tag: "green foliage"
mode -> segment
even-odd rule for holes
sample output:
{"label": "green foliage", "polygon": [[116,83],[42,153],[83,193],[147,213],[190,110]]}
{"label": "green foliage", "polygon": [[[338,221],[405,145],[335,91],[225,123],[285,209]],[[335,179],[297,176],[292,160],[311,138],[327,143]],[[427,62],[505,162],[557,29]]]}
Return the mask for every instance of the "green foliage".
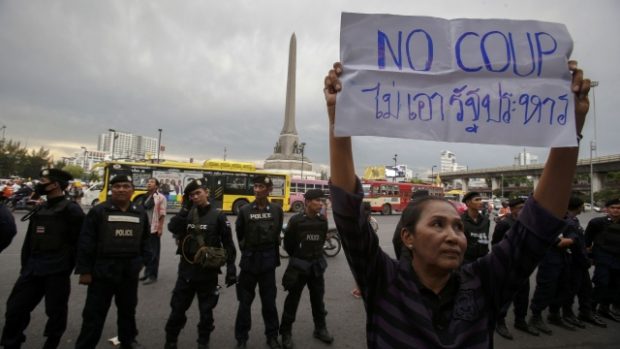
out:
{"label": "green foliage", "polygon": [[22,147],[20,142],[13,142],[12,139],[4,142],[0,142],[0,178],[7,178],[13,176],[17,176],[25,178],[37,178],[41,169],[48,165],[50,156],[49,154],[49,150],[41,148],[37,151],[33,150],[29,153],[25,147]]}
{"label": "green foliage", "polygon": [[62,170],[67,172],[71,174],[75,179],[79,179],[84,177],[84,170],[82,167],[74,165],[67,165],[62,168]]}

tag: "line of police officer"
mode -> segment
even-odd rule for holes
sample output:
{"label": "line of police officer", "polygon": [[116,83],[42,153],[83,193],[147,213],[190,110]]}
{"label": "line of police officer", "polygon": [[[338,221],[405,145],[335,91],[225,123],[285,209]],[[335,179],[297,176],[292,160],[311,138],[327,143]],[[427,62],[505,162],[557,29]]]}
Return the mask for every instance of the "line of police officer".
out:
{"label": "line of police officer", "polygon": [[[225,215],[209,203],[205,180],[194,180],[184,189],[187,198],[181,211],[170,220],[169,229],[175,236],[180,256],[177,279],[171,301],[171,312],[165,327],[166,335],[165,348],[176,348],[178,337],[187,320],[185,314],[196,294],[200,313],[198,348],[208,348],[210,333],[214,330],[213,311],[218,301],[218,276],[221,266],[226,265],[226,286],[236,285],[239,304],[235,332],[239,348],[245,348],[251,326],[251,307],[257,284],[260,292],[267,344],[272,348],[280,348],[277,334],[282,333],[285,348],[293,348],[291,332],[301,292],[307,283],[310,290],[315,328],[314,337],[331,344],[333,338],[326,329],[325,318],[327,313],[323,302],[325,261],[321,252],[327,231],[327,221],[321,214],[323,192],[310,190],[306,195],[307,211],[292,218],[284,241],[292,261],[285,275],[287,298],[280,328],[277,314],[275,268],[280,265],[279,255],[280,233],[283,223],[282,207],[267,200],[273,186],[269,177],[259,175],[254,178],[255,200],[241,209],[235,226],[241,252],[240,272],[237,280],[235,264],[236,252],[229,223]],[[151,258],[147,243],[150,231],[147,216],[143,209],[131,202],[134,190],[131,176],[118,175],[110,179],[111,196],[109,200],[92,208],[85,217],[80,207],[65,198],[63,192],[72,178],[64,171],[51,169],[42,171],[37,193],[47,195],[48,201],[32,213],[22,252],[22,271],[7,303],[6,322],[3,331],[1,345],[6,348],[20,348],[26,338],[23,333],[28,324],[31,312],[45,295],[48,319],[44,334],[47,338],[44,348],[57,348],[67,323],[67,307],[70,290],[70,275],[74,267],[80,283],[88,286],[82,325],[75,348],[95,348],[100,339],[108,310],[114,297],[118,313],[118,335],[121,349],[141,347],[136,340],[138,333],[135,317],[139,273],[145,263]]]}

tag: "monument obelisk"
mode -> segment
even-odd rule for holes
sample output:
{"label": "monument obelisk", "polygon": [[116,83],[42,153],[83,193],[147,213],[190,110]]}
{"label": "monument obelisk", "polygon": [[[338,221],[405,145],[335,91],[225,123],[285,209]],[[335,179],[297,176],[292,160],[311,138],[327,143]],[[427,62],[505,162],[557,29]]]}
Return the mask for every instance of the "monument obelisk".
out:
{"label": "monument obelisk", "polygon": [[296,79],[296,35],[293,33],[290,40],[288,70],[286,95],[284,119],[284,124],[280,134],[279,139],[275,145],[273,154],[266,159],[264,169],[284,170],[288,170],[292,173],[298,171],[312,171],[312,163],[304,154],[305,143],[300,143],[295,124],[295,101]]}

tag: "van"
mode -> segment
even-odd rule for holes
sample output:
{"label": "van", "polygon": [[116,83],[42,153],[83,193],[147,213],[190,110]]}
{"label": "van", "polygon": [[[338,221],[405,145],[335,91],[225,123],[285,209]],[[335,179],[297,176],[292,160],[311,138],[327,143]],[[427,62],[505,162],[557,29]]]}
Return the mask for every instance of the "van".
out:
{"label": "van", "polygon": [[84,205],[96,206],[99,202],[99,195],[103,187],[103,183],[96,183],[88,188],[83,192],[83,196],[81,199],[81,204]]}

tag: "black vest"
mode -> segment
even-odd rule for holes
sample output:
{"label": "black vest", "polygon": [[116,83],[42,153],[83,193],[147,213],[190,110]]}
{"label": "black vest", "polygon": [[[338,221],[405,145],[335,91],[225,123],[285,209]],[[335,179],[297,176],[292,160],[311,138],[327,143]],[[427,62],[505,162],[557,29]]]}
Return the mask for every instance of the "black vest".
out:
{"label": "black vest", "polygon": [[305,215],[298,225],[298,230],[294,233],[296,234],[295,238],[300,247],[300,248],[294,256],[299,258],[309,260],[322,258],[323,253],[323,248],[328,228],[327,225],[327,221],[321,217],[321,218],[312,219],[306,216]]}
{"label": "black vest", "polygon": [[186,232],[187,230],[186,238],[183,239],[183,254],[186,256],[192,256],[193,257],[201,246],[199,246],[198,240],[202,239],[202,240],[206,246],[215,247],[222,247],[221,237],[218,233],[218,219],[220,211],[214,207],[211,206],[205,215],[198,215],[197,220],[195,215],[198,214],[197,209],[192,209],[187,217]]}
{"label": "black vest", "polygon": [[602,233],[597,236],[595,243],[600,249],[608,253],[618,256],[620,256],[620,223],[612,223],[606,225],[606,226]]}
{"label": "black vest", "polygon": [[45,205],[32,217],[31,222],[33,229],[31,237],[31,251],[33,254],[55,252],[68,248],[68,243],[67,238],[69,227],[66,217],[61,217],[62,212],[65,211],[70,203],[68,199],[63,199],[55,205],[51,207]]}
{"label": "black vest", "polygon": [[277,228],[280,217],[279,211],[274,209],[269,211],[260,212],[252,207],[248,210],[243,210],[248,227],[244,237],[244,247],[247,249],[261,249],[275,246],[278,244],[280,233]]}
{"label": "black vest", "polygon": [[99,242],[98,240],[99,255],[103,257],[135,257],[141,254],[140,246],[145,222],[141,218],[140,212],[133,212],[111,211],[105,210],[103,216],[103,221],[99,226]]}

